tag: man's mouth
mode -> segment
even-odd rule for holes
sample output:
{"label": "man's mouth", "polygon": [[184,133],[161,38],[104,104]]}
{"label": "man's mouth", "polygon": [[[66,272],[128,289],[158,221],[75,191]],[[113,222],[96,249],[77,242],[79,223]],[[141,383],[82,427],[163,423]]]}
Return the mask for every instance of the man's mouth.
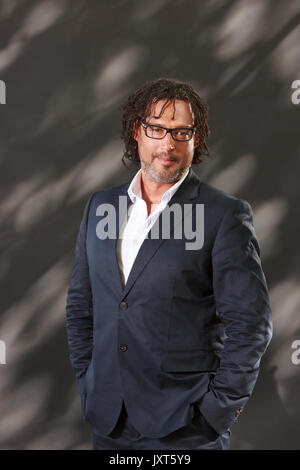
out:
{"label": "man's mouth", "polygon": [[166,165],[168,166],[172,164],[176,161],[174,158],[164,157],[157,157],[160,163],[164,164],[162,165]]}

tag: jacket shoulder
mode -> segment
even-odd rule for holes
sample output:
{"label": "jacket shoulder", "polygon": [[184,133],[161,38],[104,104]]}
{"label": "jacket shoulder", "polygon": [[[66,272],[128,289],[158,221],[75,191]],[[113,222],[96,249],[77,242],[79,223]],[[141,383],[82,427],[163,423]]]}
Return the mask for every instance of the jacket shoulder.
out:
{"label": "jacket shoulder", "polygon": [[120,185],[114,186],[109,188],[96,191],[91,195],[91,199],[93,199],[93,202],[108,202],[113,198],[114,198],[118,195],[122,194],[126,195],[130,182],[127,182]]}
{"label": "jacket shoulder", "polygon": [[226,212],[233,212],[239,210],[245,210],[252,213],[252,208],[248,201],[236,197],[231,195],[204,182],[201,182],[200,195],[201,202],[208,205],[208,207],[217,212],[216,213],[220,212],[220,216]]}

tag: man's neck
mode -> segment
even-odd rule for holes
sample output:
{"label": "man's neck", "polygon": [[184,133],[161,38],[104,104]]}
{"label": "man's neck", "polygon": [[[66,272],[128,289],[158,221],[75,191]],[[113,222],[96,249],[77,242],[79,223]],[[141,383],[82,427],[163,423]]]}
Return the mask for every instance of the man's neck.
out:
{"label": "man's neck", "polygon": [[148,203],[156,204],[160,203],[162,197],[165,192],[173,186],[177,182],[167,183],[163,183],[150,180],[145,177],[142,170],[141,177],[141,186],[142,198]]}
{"label": "man's neck", "polygon": [[156,209],[156,205],[160,203],[163,195],[168,189],[173,186],[176,182],[169,183],[165,183],[157,182],[147,179],[144,175],[142,170],[141,177],[141,187],[142,197],[146,203],[148,216]]}

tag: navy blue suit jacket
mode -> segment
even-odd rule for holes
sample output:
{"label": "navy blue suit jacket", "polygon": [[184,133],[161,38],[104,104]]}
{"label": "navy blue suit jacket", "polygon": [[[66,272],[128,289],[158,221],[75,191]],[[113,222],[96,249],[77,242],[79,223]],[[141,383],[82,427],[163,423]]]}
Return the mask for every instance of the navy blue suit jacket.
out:
{"label": "navy blue suit jacket", "polygon": [[185,250],[185,239],[145,239],[135,260],[125,287],[123,287],[116,254],[116,237],[100,240],[95,230],[101,217],[97,216],[97,207],[102,204],[112,204],[117,210],[117,236],[119,221],[119,195],[128,196],[127,190],[130,183],[93,193],[88,200],[78,234],[74,265],[67,298],[66,323],[70,357],[81,399],[83,416],[91,425],[94,432],[106,435],[115,427],[124,399],[127,411],[135,428],[145,437],[161,437],[191,422],[196,406],[211,426],[220,435],[230,429],[252,393],[259,371],[260,362],[272,336],[271,311],[266,282],[260,262],[260,251],[253,226],[251,207],[247,202],[228,195],[200,181],[191,168],[188,175],[168,204],[190,204],[194,211],[196,204],[204,204],[204,244],[200,250]]}

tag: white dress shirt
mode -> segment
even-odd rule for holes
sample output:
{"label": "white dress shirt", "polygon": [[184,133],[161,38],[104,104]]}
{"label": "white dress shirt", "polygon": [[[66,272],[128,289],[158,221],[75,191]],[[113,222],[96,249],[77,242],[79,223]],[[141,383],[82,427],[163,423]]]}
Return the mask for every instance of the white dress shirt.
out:
{"label": "white dress shirt", "polygon": [[152,227],[161,213],[186,177],[189,171],[189,166],[180,180],[179,180],[164,193],[159,204],[153,204],[155,207],[154,211],[148,216],[147,204],[142,197],[141,184],[141,168],[134,177],[128,189],[128,194],[132,203],[128,209],[128,213],[120,230],[119,238],[117,242],[117,254],[120,271],[122,278],[123,286],[125,286],[131,269],[139,250],[149,231]]}

